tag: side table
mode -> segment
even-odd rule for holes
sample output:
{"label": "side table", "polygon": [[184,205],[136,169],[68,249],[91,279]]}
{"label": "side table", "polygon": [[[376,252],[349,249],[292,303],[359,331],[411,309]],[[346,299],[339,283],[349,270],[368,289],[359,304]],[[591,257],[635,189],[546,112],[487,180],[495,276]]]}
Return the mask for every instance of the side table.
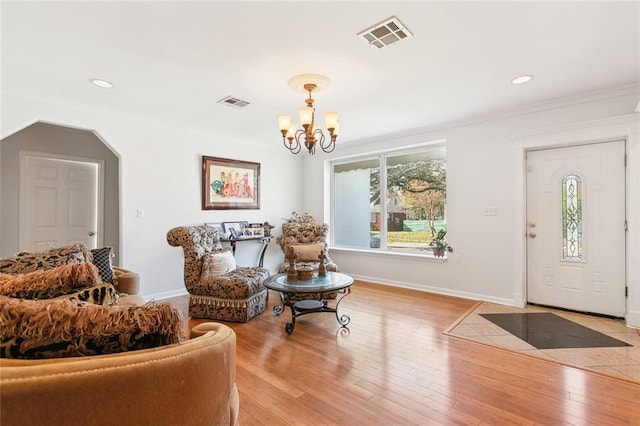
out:
{"label": "side table", "polygon": [[242,237],[235,239],[222,239],[219,241],[229,243],[235,257],[236,246],[237,242],[250,241],[254,241],[261,242],[262,246],[259,253],[259,258],[257,266],[262,267],[266,250],[270,242],[271,242],[272,236],[265,236],[261,237]]}

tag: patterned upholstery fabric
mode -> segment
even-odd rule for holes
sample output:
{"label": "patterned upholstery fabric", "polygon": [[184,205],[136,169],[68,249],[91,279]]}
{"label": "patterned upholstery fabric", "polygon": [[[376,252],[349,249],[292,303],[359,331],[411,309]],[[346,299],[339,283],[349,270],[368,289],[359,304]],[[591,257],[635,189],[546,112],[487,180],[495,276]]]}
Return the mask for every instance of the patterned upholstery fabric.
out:
{"label": "patterned upholstery fabric", "polygon": [[189,301],[189,315],[193,318],[203,318],[221,321],[245,322],[264,311],[266,307],[267,299],[267,288],[249,298],[237,300],[216,298],[209,296],[199,296],[191,295]]}
{"label": "patterned upholstery fabric", "polygon": [[104,354],[142,349],[175,343],[183,338],[182,320],[177,309],[168,304],[136,306],[131,305],[103,306],[81,303],[63,299],[37,300],[18,299],[0,296],[0,357],[32,359],[67,357]]}
{"label": "patterned upholstery fabric", "polygon": [[264,268],[252,267],[238,267],[230,272],[217,276],[203,276],[198,285],[194,286],[194,294],[210,296],[226,299],[234,300],[247,298],[259,292],[263,287],[262,283],[269,275],[268,271]]}
{"label": "patterned upholstery fabric", "polygon": [[13,298],[37,300],[61,299],[77,302],[82,302],[100,305],[117,305],[119,301],[119,294],[113,284],[101,282],[95,265],[87,262],[77,264],[64,265],[51,269],[31,272],[24,274],[0,274],[0,295]]}
{"label": "patterned upholstery fabric", "polygon": [[[0,294],[17,298],[40,299],[52,298],[108,306],[119,304],[119,294],[113,284],[102,282],[96,266],[92,263],[92,253],[85,244],[79,243],[69,246],[55,248],[42,252],[22,252],[13,257],[0,259]],[[10,274],[16,279],[23,279],[25,285],[23,289],[8,291],[6,286],[2,285],[4,274]],[[34,282],[35,277],[48,281],[49,288],[45,288]]]}
{"label": "patterned upholstery fabric", "polygon": [[39,270],[22,274],[0,274],[0,294],[10,297],[18,298],[39,299],[47,299],[75,292],[81,289],[100,284],[102,282],[98,274],[97,268],[92,264],[84,261],[84,263],[63,265],[51,269]]}
{"label": "patterned upholstery fabric", "polygon": [[[328,228],[328,224],[322,224],[318,223],[307,213],[300,215],[294,213],[291,219],[282,225],[282,233],[275,240],[285,254],[289,245],[314,244],[322,244],[325,250],[326,257],[325,262],[325,266],[328,271],[339,271],[338,267],[330,258],[327,251],[328,247],[327,242]],[[303,262],[295,261],[296,268],[303,266],[310,266],[317,272],[319,265],[319,260],[312,262]],[[279,273],[287,272],[290,265],[286,262],[279,267]]]}
{"label": "patterned upholstery fabric", "polygon": [[[289,246],[299,246],[307,244],[312,245],[320,244],[325,251],[325,267],[327,271],[339,272],[338,266],[329,258],[327,241],[328,229],[328,223],[320,224],[308,213],[298,214],[293,212],[292,216],[287,222],[282,225],[282,234],[276,238],[276,242],[285,254]],[[296,269],[303,267],[312,267],[315,274],[319,271],[320,260],[311,262],[306,260],[296,260],[294,264]],[[321,295],[317,293],[309,293],[290,296],[290,300],[316,300],[320,299]],[[289,269],[289,264],[286,260],[279,268],[279,273],[286,273]],[[324,299],[332,299],[337,297],[337,291],[323,294]]]}
{"label": "patterned upholstery fabric", "polygon": [[102,283],[94,286],[79,290],[73,293],[68,294],[61,296],[59,296],[55,299],[62,299],[74,302],[82,302],[90,304],[109,306],[119,305],[120,295],[112,283]]}
{"label": "patterned upholstery fabric", "polygon": [[91,257],[91,253],[85,244],[80,243],[74,245],[51,249],[44,252],[32,253],[26,252],[18,253],[15,257],[0,259],[0,273],[13,274],[32,272],[38,270],[52,269],[58,266],[74,263],[80,263],[90,261]]}
{"label": "patterned upholstery fabric", "polygon": [[245,322],[264,311],[268,293],[263,284],[269,273],[266,268],[258,267],[239,267],[232,271],[219,276],[203,276],[203,255],[210,253],[218,253],[224,250],[220,241],[218,230],[208,226],[187,226],[173,228],[167,234],[167,241],[171,246],[183,248],[184,258],[184,280],[186,289],[190,293],[189,314],[192,318],[202,318],[238,322]]}

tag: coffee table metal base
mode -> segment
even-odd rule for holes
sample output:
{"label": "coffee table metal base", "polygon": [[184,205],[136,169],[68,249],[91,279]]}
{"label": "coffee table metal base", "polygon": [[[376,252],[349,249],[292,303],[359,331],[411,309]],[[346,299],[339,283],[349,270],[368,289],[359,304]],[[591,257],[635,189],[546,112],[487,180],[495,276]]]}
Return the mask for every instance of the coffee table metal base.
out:
{"label": "coffee table metal base", "polygon": [[347,296],[350,292],[350,287],[337,291],[341,295],[336,302],[335,308],[329,307],[326,300],[302,300],[296,301],[291,299],[300,294],[298,293],[287,293],[279,292],[282,304],[274,306],[273,313],[279,315],[283,312],[285,306],[290,308],[292,317],[291,321],[284,326],[286,331],[289,335],[294,331],[296,318],[310,313],[327,312],[334,313],[337,321],[342,327],[346,327],[350,323],[350,318],[347,314],[338,315],[338,307],[343,298]]}

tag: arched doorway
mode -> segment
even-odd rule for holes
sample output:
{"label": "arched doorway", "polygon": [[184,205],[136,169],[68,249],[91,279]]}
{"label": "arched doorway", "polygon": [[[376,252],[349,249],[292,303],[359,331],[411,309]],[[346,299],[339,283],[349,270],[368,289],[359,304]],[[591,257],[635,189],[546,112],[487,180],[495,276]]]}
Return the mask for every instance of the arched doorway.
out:
{"label": "arched doorway", "polygon": [[0,196],[0,216],[1,220],[0,237],[0,256],[10,256],[23,249],[20,245],[20,223],[25,219],[20,217],[20,188],[22,175],[20,157],[23,152],[37,152],[41,154],[50,154],[52,158],[58,158],[62,156],[77,157],[94,160],[104,165],[102,200],[99,213],[103,222],[101,244],[114,247],[117,258],[113,260],[118,264],[120,243],[119,236],[120,223],[119,212],[119,159],[94,132],[39,122],[22,129],[0,141],[0,184],[2,190]]}

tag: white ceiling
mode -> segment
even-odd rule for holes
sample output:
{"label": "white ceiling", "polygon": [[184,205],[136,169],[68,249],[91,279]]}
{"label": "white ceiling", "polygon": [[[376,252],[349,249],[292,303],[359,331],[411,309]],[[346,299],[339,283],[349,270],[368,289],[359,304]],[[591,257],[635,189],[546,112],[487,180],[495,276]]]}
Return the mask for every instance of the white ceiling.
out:
{"label": "white ceiling", "polygon": [[[267,143],[281,143],[275,115],[303,106],[304,95],[288,88],[287,79],[299,73],[321,73],[333,80],[327,89],[314,95],[318,112],[337,110],[343,127],[338,142],[343,143],[464,118],[477,116],[570,96],[640,83],[640,3],[636,2],[306,2],[88,2],[1,2],[2,91],[40,97],[99,110],[143,118],[181,127]],[[394,15],[415,35],[395,45],[376,50],[357,37],[357,33]],[[228,94],[252,103],[244,109],[229,108],[215,103]],[[93,76],[114,82],[114,89],[101,89],[88,83]],[[509,83],[513,76],[532,73],[535,77],[530,83],[518,86]]]}

